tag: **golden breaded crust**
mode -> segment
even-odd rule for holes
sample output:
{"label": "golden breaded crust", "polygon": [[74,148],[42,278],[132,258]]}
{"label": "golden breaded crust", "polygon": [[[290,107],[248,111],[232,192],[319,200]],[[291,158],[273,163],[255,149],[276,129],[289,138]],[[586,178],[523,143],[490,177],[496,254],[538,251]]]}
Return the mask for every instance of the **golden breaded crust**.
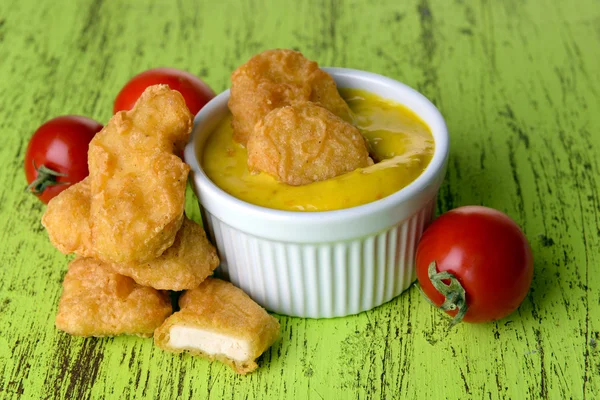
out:
{"label": "golden breaded crust", "polygon": [[129,263],[111,263],[111,268],[116,272],[132,278],[139,284],[157,289],[178,291],[196,288],[208,277],[219,264],[219,260],[215,248],[208,240],[202,227],[193,221],[185,218],[172,246],[165,251],[159,258],[141,264]]}
{"label": "golden breaded crust", "polygon": [[125,111],[115,114],[104,128],[90,142],[88,156],[91,190],[90,222],[93,245],[98,258],[108,262],[143,262],[159,257],[173,242],[183,220],[185,189],[189,168],[175,153],[181,150],[188,138],[192,125],[192,117],[181,94],[165,85],[156,85],[147,88],[131,111]]}
{"label": "golden breaded crust", "polygon": [[58,250],[65,254],[75,253],[83,257],[92,257],[94,254],[91,241],[91,233],[89,227],[90,199],[90,187],[89,178],[86,178],[63,191],[49,202],[42,219],[42,225],[46,228],[51,242]]}
{"label": "golden breaded crust", "polygon": [[[161,290],[171,290],[178,291],[196,288],[220,263],[214,247],[208,240],[203,228],[194,222],[184,217],[184,221],[172,245],[158,258],[142,263],[105,263],[115,272],[132,278],[139,284]],[[66,254],[74,253],[83,257],[96,257],[90,238],[89,214],[90,200],[90,188],[87,178],[81,182],[65,190],[50,202],[42,221],[48,232],[51,241],[57,249]]]}
{"label": "golden breaded crust", "polygon": [[175,313],[170,317],[156,330],[154,338],[155,344],[163,350],[179,353],[185,350],[169,346],[171,326],[180,325],[197,328],[246,340],[251,343],[251,356],[242,362],[230,359],[224,355],[210,355],[196,349],[184,349],[192,354],[197,355],[213,360],[218,360],[230,366],[239,374],[245,374],[253,371],[257,368],[256,359],[278,339],[280,332],[279,322],[241,290],[228,282],[213,278],[208,278],[197,288],[186,292],[179,298],[180,311]]}
{"label": "golden breaded crust", "polygon": [[228,105],[233,116],[232,122],[234,139],[245,146],[256,124],[271,111],[277,108],[301,102],[310,101],[318,103],[343,119],[349,122],[353,121],[352,112],[346,103],[339,94],[333,78],[327,73],[319,68],[317,63],[306,58],[299,52],[290,50],[276,49],[265,51],[253,57],[234,71],[231,76],[232,83]]}
{"label": "golden breaded crust", "polygon": [[80,336],[111,336],[123,334],[137,335],[145,337],[151,337],[154,331],[172,312],[171,302],[167,293],[138,285],[130,278],[112,272],[105,264],[100,261],[89,258],[77,258],[69,264],[69,268],[63,283],[63,291],[59,304],[56,320],[56,327],[70,334]]}
{"label": "golden breaded crust", "polygon": [[256,127],[247,144],[248,154],[248,166],[251,171],[263,171],[275,177],[280,181],[292,185],[301,185],[328,179],[372,164],[365,140],[358,129],[335,115],[326,109],[309,102],[305,102],[277,109],[269,113]]}

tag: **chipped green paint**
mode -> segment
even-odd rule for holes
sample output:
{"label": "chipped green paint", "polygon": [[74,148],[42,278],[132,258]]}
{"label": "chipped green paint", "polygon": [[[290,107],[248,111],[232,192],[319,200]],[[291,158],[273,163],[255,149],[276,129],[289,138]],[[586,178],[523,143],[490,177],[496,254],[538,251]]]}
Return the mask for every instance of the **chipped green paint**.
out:
{"label": "chipped green paint", "polygon": [[[79,399],[169,398],[254,399],[270,398],[503,399],[594,399],[600,392],[600,232],[600,3],[596,0],[565,2],[560,0],[300,1],[78,1],[3,0],[0,4],[0,162],[0,264],[0,399],[74,398]],[[385,74],[421,90],[437,104],[448,120],[452,148],[448,172],[438,200],[438,213],[464,204],[483,204],[507,212],[525,229],[535,254],[535,274],[531,292],[518,312],[501,321],[482,325],[460,325],[447,333],[447,320],[424,301],[416,288],[371,312],[334,320],[309,320],[281,317],[282,337],[261,359],[261,369],[248,377],[235,376],[227,367],[186,356],[166,354],[154,347],[151,340],[129,337],[86,339],[70,337],[55,330],[54,319],[67,259],[51,247],[39,222],[44,206],[22,192],[25,185],[22,161],[29,136],[41,122],[61,114],[83,114],[104,122],[110,117],[114,97],[128,77],[147,68],[168,64],[201,75],[217,92],[227,88],[229,73],[252,54],[273,47],[296,47],[323,65],[357,68]],[[190,194],[187,205],[196,219],[200,216]]]}

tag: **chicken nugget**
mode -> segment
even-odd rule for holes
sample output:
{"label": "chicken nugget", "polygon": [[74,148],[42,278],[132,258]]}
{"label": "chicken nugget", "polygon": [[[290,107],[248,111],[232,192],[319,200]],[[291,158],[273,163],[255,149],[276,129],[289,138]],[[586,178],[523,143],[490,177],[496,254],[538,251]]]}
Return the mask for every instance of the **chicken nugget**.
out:
{"label": "chicken nugget", "polygon": [[254,172],[263,171],[290,185],[302,185],[316,181],[325,180],[373,163],[369,156],[366,142],[358,129],[324,108],[309,102],[278,108],[269,113],[256,127],[247,144],[249,169]]}
{"label": "chicken nugget", "polygon": [[232,122],[234,140],[245,145],[256,124],[271,111],[277,108],[305,101],[316,102],[348,122],[353,122],[353,116],[349,107],[339,94],[334,80],[328,73],[320,69],[317,63],[306,58],[299,52],[290,50],[276,49],[265,51],[253,57],[234,71],[231,76],[232,83],[228,105],[233,116]]}
{"label": "chicken nugget", "polygon": [[205,357],[212,361],[217,360],[227,364],[240,374],[245,374],[253,371],[257,368],[256,359],[275,342],[279,335],[280,329],[279,322],[241,290],[228,282],[208,277],[198,288],[184,292],[179,300],[180,310],[167,319],[156,331],[154,340],[156,345],[164,350],[177,353],[187,351],[194,355]]}
{"label": "chicken nugget", "polygon": [[165,251],[159,258],[141,264],[129,263],[114,263],[109,266],[116,272],[131,277],[139,284],[157,289],[178,291],[196,288],[208,277],[219,264],[219,260],[215,248],[208,240],[203,228],[195,222],[185,218],[172,246]]}
{"label": "chicken nugget", "polygon": [[63,191],[49,202],[42,219],[42,225],[46,228],[51,242],[58,250],[65,254],[75,253],[83,257],[90,257],[94,256],[91,239],[91,233],[89,227],[90,203],[90,185],[89,178],[86,178]]}
{"label": "chicken nugget", "polygon": [[59,304],[55,327],[72,335],[83,336],[111,336],[123,334],[136,335],[144,337],[151,337],[154,331],[172,312],[171,302],[167,293],[136,284],[133,279],[112,272],[103,262],[90,258],[77,258],[69,264],[68,270],[63,283],[63,291]]}
{"label": "chicken nugget", "polygon": [[[176,236],[174,243],[158,258],[142,263],[105,263],[115,272],[132,278],[139,284],[162,290],[173,290],[178,291],[196,288],[220,263],[214,247],[208,240],[203,228],[198,224],[184,217],[184,221]],[[88,178],[60,193],[60,194],[49,203],[42,221],[48,232],[51,241],[56,248],[65,254],[74,253],[83,257],[97,257],[91,242],[89,217],[90,201],[90,188]]]}
{"label": "chicken nugget", "polygon": [[175,153],[182,149],[188,138],[192,125],[192,117],[181,94],[165,85],[155,85],[147,88],[131,111],[125,111],[115,114],[104,128],[90,142],[88,156],[91,190],[91,238],[98,258],[108,262],[144,262],[158,257],[172,244],[183,221],[185,190],[189,168]]}

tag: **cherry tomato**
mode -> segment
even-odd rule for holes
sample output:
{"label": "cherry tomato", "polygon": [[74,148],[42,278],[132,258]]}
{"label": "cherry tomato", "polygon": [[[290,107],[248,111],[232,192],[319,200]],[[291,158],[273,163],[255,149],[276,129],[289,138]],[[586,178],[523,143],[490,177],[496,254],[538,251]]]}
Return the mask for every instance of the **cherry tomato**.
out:
{"label": "cherry tomato", "polygon": [[533,257],[529,243],[517,224],[502,212],[482,206],[466,206],[449,211],[438,218],[426,229],[417,248],[416,259],[417,277],[422,290],[432,303],[454,317],[451,326],[462,320],[468,322],[487,322],[503,318],[517,309],[524,299],[530,287],[533,274]]}
{"label": "cherry tomato", "polygon": [[101,124],[89,118],[81,116],[61,116],[50,120],[39,127],[30,140],[26,151],[24,165],[26,177],[29,184],[27,189],[39,197],[44,203],[48,203],[51,199],[70,186],[84,179],[89,174],[87,160],[88,149],[89,143],[96,133],[103,128]]}
{"label": "cherry tomato", "polygon": [[138,99],[147,87],[157,84],[167,84],[171,89],[179,91],[184,98],[191,114],[196,115],[203,106],[215,96],[214,91],[205,83],[201,79],[190,73],[172,68],[154,68],[141,73],[133,77],[120,91],[115,100],[113,111],[115,113],[124,110],[128,110],[132,109]]}

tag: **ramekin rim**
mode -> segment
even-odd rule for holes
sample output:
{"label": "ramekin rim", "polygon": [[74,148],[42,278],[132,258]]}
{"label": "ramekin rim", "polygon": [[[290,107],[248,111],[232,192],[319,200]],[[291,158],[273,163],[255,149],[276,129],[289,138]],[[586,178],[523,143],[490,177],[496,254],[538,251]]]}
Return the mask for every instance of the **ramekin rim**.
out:
{"label": "ramekin rim", "polygon": [[[301,220],[305,223],[324,223],[367,215],[392,207],[409,200],[422,191],[435,179],[440,170],[444,169],[449,153],[449,135],[445,121],[438,108],[420,92],[403,83],[383,75],[371,72],[348,68],[334,67],[321,67],[334,77],[338,75],[355,76],[375,80],[396,86],[416,97],[431,110],[432,116],[441,130],[439,138],[435,138],[435,148],[433,157],[423,172],[412,182],[394,193],[375,201],[360,205],[342,209],[322,211],[297,211],[274,209],[250,203],[240,199],[228,193],[216,185],[206,174],[200,164],[196,154],[198,125],[220,106],[224,99],[229,100],[230,89],[221,92],[205,105],[195,116],[192,133],[184,153],[185,162],[190,165],[195,177],[199,178],[200,191],[208,190],[223,200],[223,206],[245,207],[245,211],[255,216],[273,220]],[[432,124],[426,123],[431,128]]]}

